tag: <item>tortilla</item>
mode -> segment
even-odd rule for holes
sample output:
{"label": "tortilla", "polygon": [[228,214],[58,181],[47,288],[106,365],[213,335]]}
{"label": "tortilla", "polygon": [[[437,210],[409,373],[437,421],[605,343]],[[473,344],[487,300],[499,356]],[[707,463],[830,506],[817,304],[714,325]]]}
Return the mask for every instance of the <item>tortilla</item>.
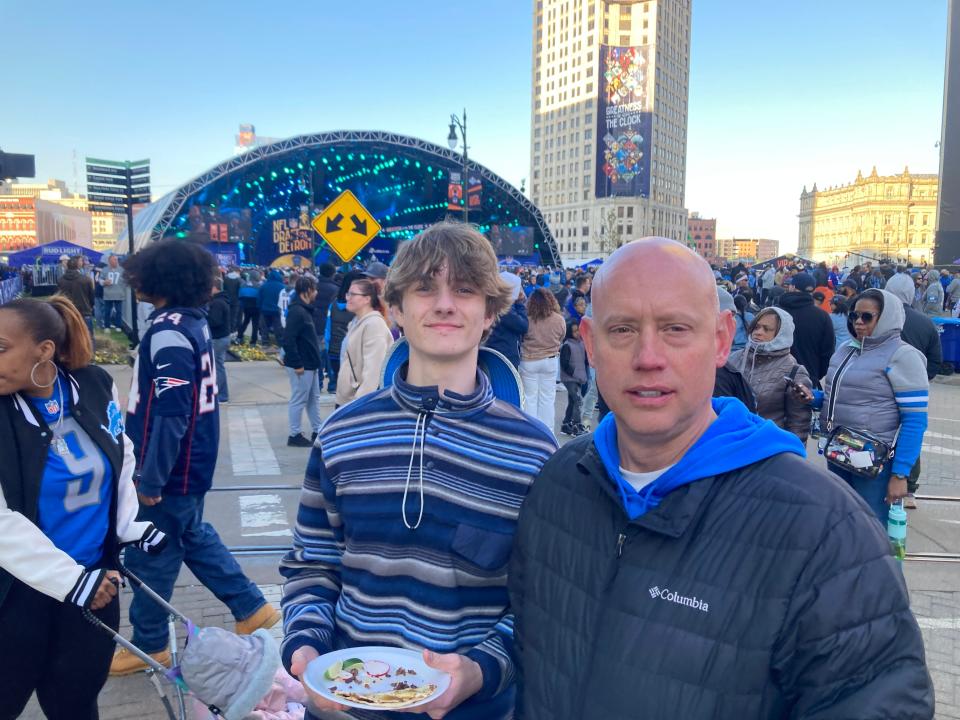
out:
{"label": "tortilla", "polygon": [[363,694],[355,692],[339,690],[330,690],[331,694],[352,702],[374,706],[389,707],[397,707],[424,700],[436,691],[437,687],[435,684],[429,684],[419,687],[412,687],[399,690]]}

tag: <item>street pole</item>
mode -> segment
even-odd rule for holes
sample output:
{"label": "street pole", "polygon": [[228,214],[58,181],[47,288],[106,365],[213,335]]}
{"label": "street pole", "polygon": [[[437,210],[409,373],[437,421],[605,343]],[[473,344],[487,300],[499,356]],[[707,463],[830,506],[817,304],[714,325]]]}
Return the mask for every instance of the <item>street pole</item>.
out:
{"label": "street pole", "polygon": [[[133,191],[132,172],[128,167],[127,171],[125,205],[125,212],[127,221],[128,239],[128,257],[132,256],[135,251],[133,213]],[[131,327],[133,338],[139,338],[138,327],[136,291],[130,286]]]}
{"label": "street pole", "polygon": [[463,194],[464,204],[464,220],[465,224],[469,224],[469,198],[468,194],[469,190],[468,171],[468,155],[467,134],[466,130],[467,126],[467,117],[466,110],[464,107],[463,114],[463,121],[460,127],[463,140],[463,176],[464,190]]}

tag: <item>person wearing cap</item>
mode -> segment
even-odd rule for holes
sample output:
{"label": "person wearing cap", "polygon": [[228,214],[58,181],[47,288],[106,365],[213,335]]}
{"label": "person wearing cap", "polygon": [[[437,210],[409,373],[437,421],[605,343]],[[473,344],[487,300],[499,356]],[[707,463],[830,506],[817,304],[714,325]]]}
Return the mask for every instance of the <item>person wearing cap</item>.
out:
{"label": "person wearing cap", "polygon": [[[332,650],[375,644],[423,649],[426,664],[453,675],[449,689],[416,711],[447,720],[505,720],[514,716],[516,676],[513,625],[506,589],[506,571],[519,509],[537,473],[558,446],[549,428],[497,395],[497,383],[508,380],[519,403],[517,379],[500,356],[480,349],[481,340],[516,297],[516,290],[497,275],[497,260],[487,239],[465,224],[441,221],[402,245],[387,277],[384,296],[404,332],[408,357],[384,382],[385,387],[335,411],[321,429],[307,467],[292,548],[281,562],[285,632],[280,654],[287,670],[301,678],[309,661]],[[310,692],[312,704],[305,717],[347,710]],[[412,717],[401,712],[376,713],[386,720]],[[361,711],[348,710],[347,717],[370,717]]]}
{"label": "person wearing cap", "polygon": [[519,369],[521,354],[521,345],[529,327],[529,321],[526,305],[526,296],[522,289],[522,283],[518,276],[508,271],[504,271],[499,274],[502,281],[511,288],[512,302],[509,310],[498,319],[484,345],[503,354],[511,363],[515,369]]}
{"label": "person wearing cap", "polygon": [[835,336],[832,322],[828,314],[816,305],[812,293],[815,287],[814,277],[804,271],[793,276],[791,289],[779,298],[779,306],[786,310],[792,317],[795,329],[791,353],[806,369],[815,388],[819,388],[821,379],[825,376],[835,349]]}

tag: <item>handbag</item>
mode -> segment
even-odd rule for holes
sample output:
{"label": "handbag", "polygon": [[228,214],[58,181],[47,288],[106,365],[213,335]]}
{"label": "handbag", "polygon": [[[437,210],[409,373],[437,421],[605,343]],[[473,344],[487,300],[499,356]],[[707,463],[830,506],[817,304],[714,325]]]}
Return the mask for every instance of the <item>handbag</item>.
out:
{"label": "handbag", "polygon": [[828,407],[827,434],[818,441],[818,449],[829,464],[858,476],[872,479],[878,476],[887,462],[894,457],[896,441],[900,431],[899,426],[892,441],[888,443],[868,432],[843,426],[835,426],[833,420],[840,382],[849,362],[857,350],[851,350],[839,367],[833,381]]}

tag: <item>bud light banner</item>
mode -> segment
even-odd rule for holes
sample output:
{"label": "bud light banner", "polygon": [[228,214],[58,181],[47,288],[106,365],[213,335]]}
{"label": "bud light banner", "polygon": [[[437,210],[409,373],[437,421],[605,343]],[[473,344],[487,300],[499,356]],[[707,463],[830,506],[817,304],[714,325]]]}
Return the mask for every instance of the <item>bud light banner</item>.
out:
{"label": "bud light banner", "polygon": [[597,145],[596,197],[645,197],[649,195],[650,179],[652,116],[647,98],[648,46],[621,47],[602,45],[600,51]]}

